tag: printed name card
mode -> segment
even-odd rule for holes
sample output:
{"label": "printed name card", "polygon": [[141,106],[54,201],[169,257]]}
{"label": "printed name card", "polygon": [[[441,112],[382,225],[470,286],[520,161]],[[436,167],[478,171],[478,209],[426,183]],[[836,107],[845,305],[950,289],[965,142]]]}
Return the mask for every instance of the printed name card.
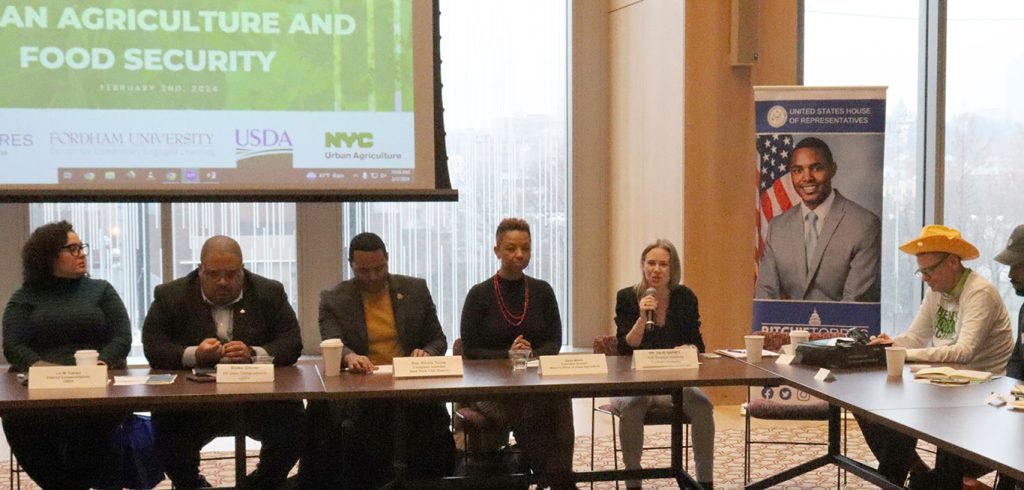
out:
{"label": "printed name card", "polygon": [[442,377],[463,377],[463,364],[461,356],[430,356],[428,357],[397,357],[393,359],[394,378]]}
{"label": "printed name card", "polygon": [[699,367],[696,347],[692,346],[686,346],[676,349],[653,349],[635,350],[633,353],[633,361],[634,369],[638,371],[647,370],[672,369],[690,369]]}
{"label": "printed name card", "polygon": [[539,356],[540,362],[539,373],[543,375],[573,375],[596,374],[607,374],[608,370],[606,358],[604,354],[569,354],[565,355],[557,355]]}
{"label": "printed name card", "polygon": [[262,383],[274,381],[274,364],[217,364],[216,383]]}
{"label": "printed name card", "polygon": [[107,375],[107,366],[101,365],[94,366],[47,366],[29,367],[29,389],[60,389],[83,388],[105,388],[108,382]]}
{"label": "printed name card", "polygon": [[795,356],[790,354],[784,354],[779,356],[775,362],[777,364],[790,365],[795,358]]}

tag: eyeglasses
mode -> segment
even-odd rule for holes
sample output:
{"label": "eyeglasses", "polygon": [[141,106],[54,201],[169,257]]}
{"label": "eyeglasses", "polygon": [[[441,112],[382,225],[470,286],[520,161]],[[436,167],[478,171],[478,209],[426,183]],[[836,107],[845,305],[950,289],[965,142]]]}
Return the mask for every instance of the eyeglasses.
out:
{"label": "eyeglasses", "polygon": [[87,254],[89,249],[89,245],[90,244],[86,243],[75,244],[71,244],[60,247],[60,250],[66,250],[73,256],[79,256]]}
{"label": "eyeglasses", "polygon": [[242,269],[221,270],[215,270],[207,268],[201,268],[200,273],[204,276],[212,280],[217,281],[224,279],[230,281],[234,281],[242,275],[243,271]]}
{"label": "eyeglasses", "polygon": [[949,256],[951,254],[947,253],[943,255],[943,257],[931,266],[921,268],[915,271],[915,275],[920,278],[931,275]]}

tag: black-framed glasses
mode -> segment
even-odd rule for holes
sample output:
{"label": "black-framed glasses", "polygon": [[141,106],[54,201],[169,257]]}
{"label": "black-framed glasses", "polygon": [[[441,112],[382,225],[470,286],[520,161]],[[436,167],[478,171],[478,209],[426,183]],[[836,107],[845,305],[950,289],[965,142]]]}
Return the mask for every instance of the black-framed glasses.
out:
{"label": "black-framed glasses", "polygon": [[931,275],[951,254],[945,253],[942,258],[933,264],[933,265],[921,268],[915,271],[915,275],[920,278],[922,278],[927,275]]}
{"label": "black-framed glasses", "polygon": [[63,246],[59,249],[66,250],[73,256],[79,256],[87,254],[89,249],[89,243],[76,243]]}

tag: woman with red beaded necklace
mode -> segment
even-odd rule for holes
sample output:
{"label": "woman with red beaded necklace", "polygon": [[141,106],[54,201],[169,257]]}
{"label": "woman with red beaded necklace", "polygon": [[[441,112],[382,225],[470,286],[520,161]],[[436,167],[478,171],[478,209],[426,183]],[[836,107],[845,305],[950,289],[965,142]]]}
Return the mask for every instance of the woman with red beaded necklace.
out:
{"label": "woman with red beaded necklace", "polygon": [[[505,359],[510,349],[531,349],[534,356],[558,354],[562,344],[562,331],[557,302],[552,288],[547,282],[527,276],[523,271],[529,264],[531,253],[531,236],[528,223],[522,219],[506,218],[497,227],[494,252],[501,264],[497,274],[473,287],[466,296],[461,321],[461,334],[465,358],[470,359]],[[528,464],[533,471],[553,477],[548,483],[554,488],[575,488],[571,482],[565,480],[572,468],[574,432],[570,399],[546,396],[533,396],[508,401],[475,403],[477,407],[494,425],[512,430]]]}

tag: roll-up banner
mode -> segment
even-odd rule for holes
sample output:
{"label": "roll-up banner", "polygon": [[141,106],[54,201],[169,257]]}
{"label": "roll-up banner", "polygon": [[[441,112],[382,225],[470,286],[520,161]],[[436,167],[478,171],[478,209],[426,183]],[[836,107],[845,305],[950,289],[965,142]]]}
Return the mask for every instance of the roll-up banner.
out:
{"label": "roll-up banner", "polygon": [[756,282],[752,331],[785,332],[795,328],[823,334],[843,334],[853,327],[862,327],[876,335],[880,330],[881,216],[883,191],[883,159],[885,120],[885,87],[830,87],[766,86],[753,88],[755,94],[757,175]]}

